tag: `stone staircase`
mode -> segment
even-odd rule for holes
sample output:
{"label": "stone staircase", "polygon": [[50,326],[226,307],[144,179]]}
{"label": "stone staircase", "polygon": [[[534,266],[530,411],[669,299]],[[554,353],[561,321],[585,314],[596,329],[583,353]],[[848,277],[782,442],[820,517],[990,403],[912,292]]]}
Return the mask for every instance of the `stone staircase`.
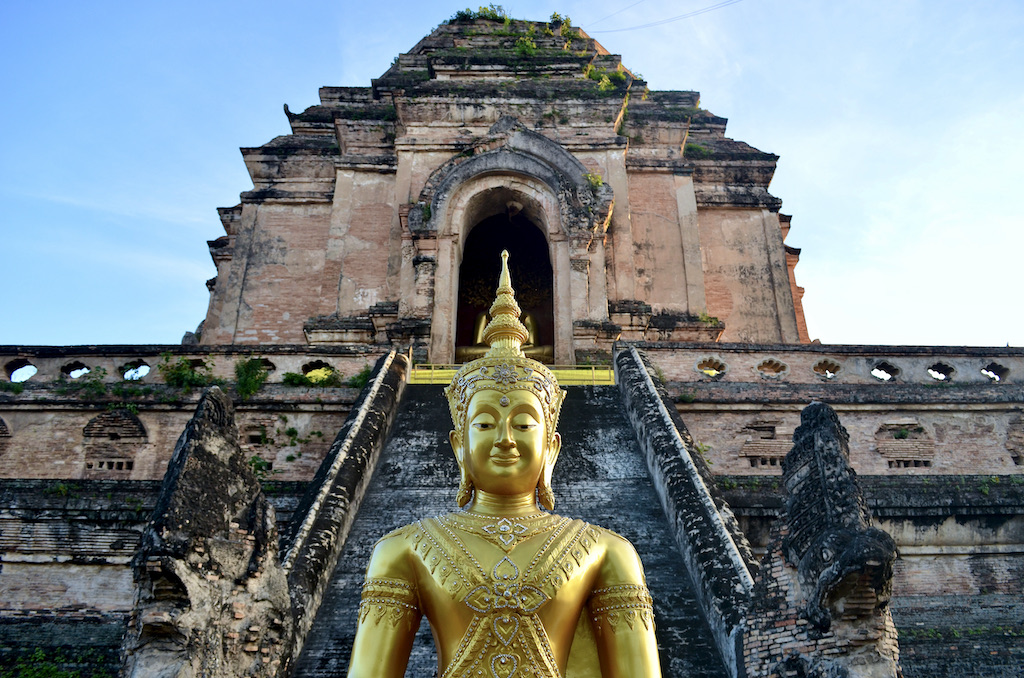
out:
{"label": "stone staircase", "polygon": [[[563,515],[578,517],[619,532],[634,544],[643,559],[656,608],[658,637],[664,676],[721,677],[727,674],[696,599],[673,534],[663,512],[630,423],[624,416],[621,398],[617,387],[570,387],[559,427],[564,442],[555,473],[556,511]],[[391,436],[383,451],[293,675],[304,678],[345,675],[355,629],[355,617],[365,565],[376,540],[391,529],[424,517],[453,510],[458,471],[447,440],[451,424],[446,403],[440,386],[410,385],[406,387]],[[406,676],[418,678],[434,676],[437,667],[432,640],[425,620],[416,639]]]}

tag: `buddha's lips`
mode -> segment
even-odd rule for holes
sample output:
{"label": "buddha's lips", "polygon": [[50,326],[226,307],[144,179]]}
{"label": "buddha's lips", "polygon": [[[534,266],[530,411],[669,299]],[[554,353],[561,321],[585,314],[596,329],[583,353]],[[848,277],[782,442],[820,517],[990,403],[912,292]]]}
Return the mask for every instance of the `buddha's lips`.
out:
{"label": "buddha's lips", "polygon": [[501,465],[513,465],[520,459],[520,455],[516,453],[511,454],[504,453],[500,454],[492,454],[490,458],[492,462]]}

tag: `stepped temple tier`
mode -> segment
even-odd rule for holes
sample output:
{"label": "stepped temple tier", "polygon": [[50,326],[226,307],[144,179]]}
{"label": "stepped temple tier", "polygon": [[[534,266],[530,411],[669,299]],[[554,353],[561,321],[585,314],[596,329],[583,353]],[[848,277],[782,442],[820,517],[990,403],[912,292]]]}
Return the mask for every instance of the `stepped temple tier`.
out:
{"label": "stepped temple tier", "polygon": [[800,251],[785,244],[791,221],[768,190],[778,157],[726,136],[726,120],[702,108],[697,92],[656,90],[566,18],[519,22],[493,7],[457,12],[366,87],[323,87],[319,105],[286,114],[292,132],[241,153],[254,183],[235,207],[219,209],[226,234],[208,243],[216,267],[206,319],[178,345],[0,346],[0,667],[58,675],[323,677],[379,674],[421,676],[513,678],[658,675],[677,677],[1018,677],[1024,656],[1024,350],[1017,348],[825,345],[809,340],[794,271]]}
{"label": "stepped temple tier", "polygon": [[480,336],[500,251],[508,248],[531,335],[528,353],[547,363],[571,364],[590,356],[609,357],[615,340],[786,343],[808,342],[794,270],[800,251],[783,244],[790,218],[778,214],[782,202],[767,192],[778,157],[726,137],[726,120],[700,107],[698,92],[652,90],[598,43],[578,29],[531,22],[477,21],[442,24],[368,87],[323,87],[320,104],[297,114],[285,108],[292,133],[242,152],[254,186],[236,207],[219,210],[226,235],[209,243],[217,269],[200,344],[302,344],[363,349],[393,345],[412,346],[417,360],[451,364],[482,354]]}

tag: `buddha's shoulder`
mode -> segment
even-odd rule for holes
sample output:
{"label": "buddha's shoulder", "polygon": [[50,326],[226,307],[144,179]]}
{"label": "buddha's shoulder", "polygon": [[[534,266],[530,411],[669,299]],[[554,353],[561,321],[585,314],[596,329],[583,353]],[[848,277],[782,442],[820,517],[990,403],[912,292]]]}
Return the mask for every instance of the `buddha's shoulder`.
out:
{"label": "buddha's shoulder", "polygon": [[383,535],[378,542],[391,541],[405,539],[416,531],[419,523],[414,523],[400,526]]}
{"label": "buddha's shoulder", "polygon": [[554,518],[569,521],[577,530],[588,533],[598,540],[614,547],[621,545],[627,547],[632,548],[630,542],[624,537],[613,530],[578,519],[572,519],[552,514]]}
{"label": "buddha's shoulder", "polygon": [[613,568],[619,568],[632,569],[639,560],[637,552],[634,546],[629,540],[613,530],[576,519],[572,521],[583,538],[590,537],[600,548],[604,562]]}
{"label": "buddha's shoulder", "polygon": [[393,550],[405,548],[413,551],[428,534],[436,534],[442,525],[451,523],[450,517],[457,514],[450,513],[442,515],[426,518],[396,528],[389,532],[379,539],[375,548]]}
{"label": "buddha's shoulder", "polygon": [[410,582],[415,582],[415,569],[412,556],[414,552],[414,546],[410,536],[415,531],[415,525],[405,525],[386,534],[377,541],[374,547],[367,570],[367,578],[395,579]]}
{"label": "buddha's shoulder", "polygon": [[611,529],[590,525],[589,529],[594,531],[597,535],[597,541],[601,546],[602,577],[603,585],[607,585],[623,583],[644,583],[643,567],[636,549],[629,540]]}
{"label": "buddha's shoulder", "polygon": [[387,533],[378,540],[374,548],[374,551],[397,553],[406,550],[410,550],[413,545],[417,535],[421,532],[421,524],[419,522],[401,526]]}
{"label": "buddha's shoulder", "polygon": [[569,518],[552,514],[553,518],[563,521],[571,526],[569,531],[576,534],[580,539],[588,539],[594,543],[601,544],[604,550],[614,555],[619,554],[624,558],[636,557],[636,550],[628,539],[610,529],[581,520]]}

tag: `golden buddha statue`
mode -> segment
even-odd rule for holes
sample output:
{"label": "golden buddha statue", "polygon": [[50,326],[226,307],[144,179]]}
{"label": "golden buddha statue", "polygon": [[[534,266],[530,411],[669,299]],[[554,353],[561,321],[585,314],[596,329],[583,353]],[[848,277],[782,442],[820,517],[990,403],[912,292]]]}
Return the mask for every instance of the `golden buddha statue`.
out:
{"label": "golden buddha statue", "polygon": [[463,510],[407,525],[385,536],[375,546],[366,575],[348,678],[399,678],[404,676],[415,633],[424,614],[429,621],[438,653],[438,675],[442,678],[564,678],[599,676],[606,678],[660,677],[652,602],[637,553],[628,541],[609,530],[540,510],[553,509],[552,472],[562,442],[555,429],[565,393],[545,366],[524,356],[521,346],[528,339],[508,273],[508,252],[503,252],[499,285],[484,337],[491,348],[484,357],[462,366],[446,391],[454,426],[449,438],[462,475],[456,501]]}

